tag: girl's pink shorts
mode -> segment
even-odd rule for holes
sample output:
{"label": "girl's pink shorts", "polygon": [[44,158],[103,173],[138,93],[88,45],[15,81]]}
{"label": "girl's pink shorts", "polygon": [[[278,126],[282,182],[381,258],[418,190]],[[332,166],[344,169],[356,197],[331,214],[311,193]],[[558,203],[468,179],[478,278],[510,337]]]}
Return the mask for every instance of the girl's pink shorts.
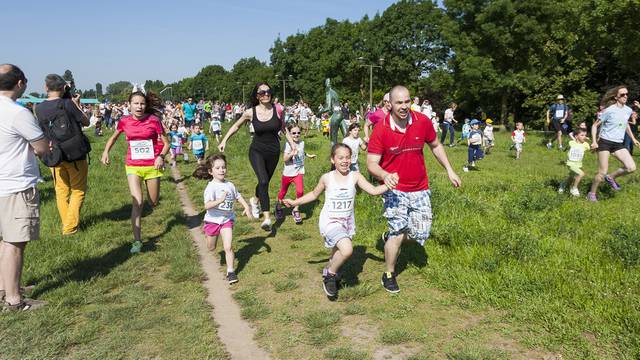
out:
{"label": "girl's pink shorts", "polygon": [[226,228],[233,228],[234,220],[230,220],[222,224],[213,223],[207,222],[205,220],[203,227],[204,233],[208,236],[218,236],[220,233],[221,229]]}

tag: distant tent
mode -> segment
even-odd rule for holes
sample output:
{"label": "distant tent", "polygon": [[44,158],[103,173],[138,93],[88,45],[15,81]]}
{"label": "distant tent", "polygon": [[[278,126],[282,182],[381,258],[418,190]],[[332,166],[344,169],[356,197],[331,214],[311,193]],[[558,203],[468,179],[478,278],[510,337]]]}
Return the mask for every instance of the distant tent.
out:
{"label": "distant tent", "polygon": [[[40,98],[29,95],[25,95],[17,100],[18,102],[22,104],[33,103],[37,104],[42,102],[46,100],[45,98]],[[89,98],[81,98],[80,101],[83,104],[98,104],[100,103],[97,99]]]}

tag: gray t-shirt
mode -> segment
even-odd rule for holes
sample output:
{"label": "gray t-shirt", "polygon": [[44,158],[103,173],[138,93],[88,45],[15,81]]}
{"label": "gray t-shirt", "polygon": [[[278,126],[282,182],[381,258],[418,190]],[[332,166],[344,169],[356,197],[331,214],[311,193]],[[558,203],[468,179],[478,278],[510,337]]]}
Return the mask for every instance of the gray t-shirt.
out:
{"label": "gray t-shirt", "polygon": [[601,122],[600,138],[617,143],[622,143],[623,141],[628,121],[633,112],[631,108],[627,106],[620,107],[614,104],[605,109],[602,113],[601,118],[602,124]]}
{"label": "gray t-shirt", "polygon": [[5,96],[0,96],[0,197],[9,196],[35,186],[40,176],[38,164],[33,149],[29,143],[42,139],[44,135],[32,114],[25,108],[17,104],[11,99]]}

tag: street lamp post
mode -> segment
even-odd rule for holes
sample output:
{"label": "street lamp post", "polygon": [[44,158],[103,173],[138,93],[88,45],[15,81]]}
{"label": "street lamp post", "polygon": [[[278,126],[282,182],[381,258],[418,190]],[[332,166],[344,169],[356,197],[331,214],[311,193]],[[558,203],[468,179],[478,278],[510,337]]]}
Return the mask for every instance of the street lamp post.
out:
{"label": "street lamp post", "polygon": [[[369,93],[370,93],[369,105],[373,107],[372,98],[372,71],[374,67],[377,68],[382,68],[382,66],[384,62],[384,57],[383,59],[382,57],[378,59],[378,63],[381,65],[369,64],[362,64],[359,66],[364,67],[369,67],[370,81],[369,80],[370,89]],[[362,57],[357,58],[360,62],[364,62],[366,60]]]}
{"label": "street lamp post", "polygon": [[292,74],[287,76],[289,77],[280,79],[280,76],[276,74],[276,76],[275,74],[277,80],[282,82],[283,84],[283,106],[286,106],[286,82],[289,82],[293,80]]}
{"label": "street lamp post", "polygon": [[245,86],[250,84],[248,83],[250,82],[240,83],[242,82],[238,82],[236,83],[242,87],[242,104],[246,104],[245,97]]}

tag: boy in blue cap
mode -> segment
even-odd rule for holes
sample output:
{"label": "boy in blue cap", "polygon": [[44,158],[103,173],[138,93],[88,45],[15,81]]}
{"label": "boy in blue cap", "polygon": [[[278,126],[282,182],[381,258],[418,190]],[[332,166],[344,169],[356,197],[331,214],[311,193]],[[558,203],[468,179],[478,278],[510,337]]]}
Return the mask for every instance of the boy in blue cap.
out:
{"label": "boy in blue cap", "polygon": [[468,166],[463,167],[463,171],[468,172],[470,169],[475,170],[479,170],[476,166],[476,160],[480,160],[484,155],[482,152],[481,147],[483,143],[483,134],[479,127],[481,122],[476,119],[472,119],[469,124],[471,127],[467,141],[468,147]]}

